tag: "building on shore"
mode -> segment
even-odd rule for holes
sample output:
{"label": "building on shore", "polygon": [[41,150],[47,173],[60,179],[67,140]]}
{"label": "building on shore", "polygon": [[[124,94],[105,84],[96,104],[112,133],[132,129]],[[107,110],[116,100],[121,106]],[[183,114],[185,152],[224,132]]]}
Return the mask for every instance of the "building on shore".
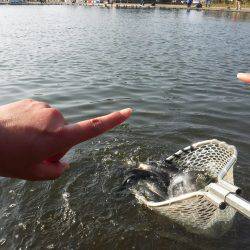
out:
{"label": "building on shore", "polygon": [[24,4],[26,2],[23,0],[9,0],[9,4],[14,5]]}

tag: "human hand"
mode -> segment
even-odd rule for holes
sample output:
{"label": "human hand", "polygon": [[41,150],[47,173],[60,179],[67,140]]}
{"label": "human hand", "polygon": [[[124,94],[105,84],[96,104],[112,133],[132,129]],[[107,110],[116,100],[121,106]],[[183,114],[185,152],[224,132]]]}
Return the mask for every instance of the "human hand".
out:
{"label": "human hand", "polygon": [[67,125],[62,114],[56,109],[51,107],[46,103],[28,99],[5,105],[0,107],[0,176],[24,179],[27,180],[43,180],[54,179],[60,176],[69,165],[59,161],[69,149],[79,143],[88,140],[109,130],[125,121],[132,113],[132,109],[126,109],[103,116],[73,124]]}
{"label": "human hand", "polygon": [[237,76],[238,79],[244,82],[249,83],[250,83],[250,73],[238,73]]}

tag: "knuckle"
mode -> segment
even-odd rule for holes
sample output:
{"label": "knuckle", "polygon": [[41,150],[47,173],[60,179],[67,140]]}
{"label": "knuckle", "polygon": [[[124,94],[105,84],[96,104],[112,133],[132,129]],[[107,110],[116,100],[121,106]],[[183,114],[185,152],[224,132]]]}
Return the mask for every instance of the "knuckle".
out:
{"label": "knuckle", "polygon": [[104,127],[104,124],[102,120],[100,119],[93,118],[95,119],[91,119],[90,122],[91,127],[94,132],[98,132],[97,133],[102,131]]}
{"label": "knuckle", "polygon": [[50,110],[48,111],[51,116],[53,117],[57,117],[62,118],[62,114],[61,113],[58,109],[54,108],[50,108]]}

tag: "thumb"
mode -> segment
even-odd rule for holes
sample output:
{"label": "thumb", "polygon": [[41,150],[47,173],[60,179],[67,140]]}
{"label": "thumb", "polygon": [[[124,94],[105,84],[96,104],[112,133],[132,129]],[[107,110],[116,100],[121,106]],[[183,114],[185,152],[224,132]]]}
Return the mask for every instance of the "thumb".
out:
{"label": "thumb", "polygon": [[237,76],[238,79],[246,83],[250,83],[250,73],[238,73]]}
{"label": "thumb", "polygon": [[60,161],[56,162],[43,161],[43,162],[34,166],[33,166],[32,170],[29,174],[25,179],[30,180],[34,180],[32,181],[39,180],[52,180],[58,178],[69,166],[67,163],[59,162]]}

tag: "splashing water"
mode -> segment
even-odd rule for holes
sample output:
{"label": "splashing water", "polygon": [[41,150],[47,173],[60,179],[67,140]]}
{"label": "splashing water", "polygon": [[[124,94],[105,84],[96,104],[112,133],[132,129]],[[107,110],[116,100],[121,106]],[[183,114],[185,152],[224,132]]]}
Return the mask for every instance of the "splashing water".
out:
{"label": "splashing water", "polygon": [[178,174],[172,178],[168,189],[168,194],[169,198],[175,197],[186,193],[196,191],[197,189],[195,177],[191,172],[186,172],[188,173],[184,173]]}

